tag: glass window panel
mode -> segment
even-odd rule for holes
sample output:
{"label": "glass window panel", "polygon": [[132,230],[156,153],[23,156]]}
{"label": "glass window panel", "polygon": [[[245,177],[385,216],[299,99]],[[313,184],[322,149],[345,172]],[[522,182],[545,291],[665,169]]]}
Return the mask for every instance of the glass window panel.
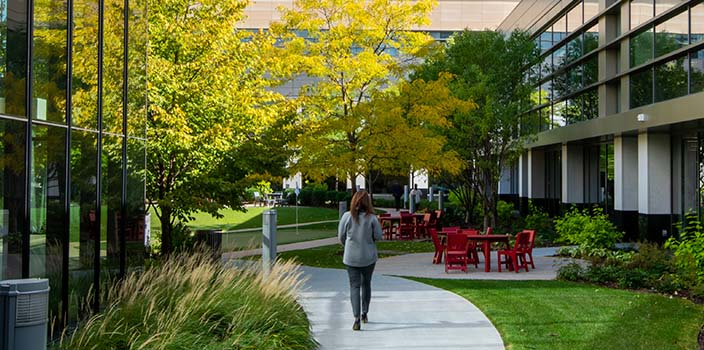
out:
{"label": "glass window panel", "polygon": [[124,0],[106,0],[104,7],[104,46],[103,69],[103,130],[111,133],[122,134],[123,130],[122,124],[123,118],[123,101],[122,93],[123,85],[124,47],[123,43],[124,31]]}
{"label": "glass window panel", "polygon": [[543,78],[548,76],[553,73],[551,72],[553,71],[552,66],[552,55],[550,54],[546,56],[543,59],[541,66],[541,77]]}
{"label": "glass window panel", "polygon": [[553,72],[558,70],[563,67],[566,63],[566,47],[563,45],[552,53],[553,59],[552,57],[553,67]]}
{"label": "glass window panel", "polygon": [[553,105],[552,123],[551,128],[556,128],[561,127],[566,125],[566,116],[565,118],[566,110],[566,101],[562,101],[554,104]]}
{"label": "glass window panel", "polygon": [[571,91],[570,83],[569,78],[567,72],[556,76],[554,80],[553,90],[553,94],[554,94],[553,98],[556,99],[570,93]]}
{"label": "glass window panel", "polygon": [[704,3],[700,3],[695,6],[691,7],[690,12],[690,16],[691,20],[690,22],[691,28],[691,32],[690,37],[691,43],[696,43],[704,40]]}
{"label": "glass window panel", "polygon": [[655,15],[657,16],[661,14],[682,2],[684,0],[655,0]]}
{"label": "glass window panel", "polygon": [[593,119],[598,117],[598,93],[597,89],[591,89],[583,94],[583,106],[582,110],[583,114],[583,119],[588,120]]}
{"label": "glass window panel", "polygon": [[595,17],[599,12],[599,1],[597,0],[584,0],[584,21],[586,22]]}
{"label": "glass window panel", "polygon": [[654,17],[654,5],[653,0],[632,0],[630,3],[630,29],[633,29]]}
{"label": "glass window panel", "polygon": [[690,83],[691,81],[690,93],[695,93],[704,91],[704,50],[700,50],[700,51],[692,53],[690,57]]}
{"label": "glass window panel", "polygon": [[566,63],[573,62],[579,58],[583,55],[582,46],[583,42],[581,36],[577,36],[577,37],[569,41],[567,45],[566,58],[565,57]]}
{"label": "glass window panel", "polygon": [[685,11],[663,23],[659,24],[655,27],[655,57],[658,57],[688,45],[688,13]]}
{"label": "glass window panel", "polygon": [[[103,135],[102,159],[101,182],[101,219],[100,223],[101,245],[105,245],[106,249],[101,251],[101,271],[105,271],[110,276],[115,276],[120,274],[120,257],[122,248],[120,242],[120,227],[122,195],[122,137],[110,135]],[[105,277],[101,273],[101,278]]]}
{"label": "glass window panel", "polygon": [[25,188],[26,180],[25,153],[25,137],[26,123],[12,120],[0,119],[0,279],[16,279],[22,277],[22,260],[21,256],[22,250],[23,232],[27,232],[24,217],[26,199],[25,191],[17,190]]}
{"label": "glass window panel", "polygon": [[30,196],[30,228],[29,277],[37,277],[48,278],[51,287],[50,296],[50,317],[60,317],[61,313],[59,309],[62,292],[63,247],[68,215],[65,211],[66,185],[66,152],[65,148],[66,138],[66,132],[65,128],[36,125],[32,127],[32,148]]}
{"label": "glass window panel", "polygon": [[590,28],[583,34],[584,38],[584,54],[588,53],[597,48],[599,44],[599,38],[598,25],[595,25]]}
{"label": "glass window panel", "polygon": [[633,67],[637,66],[651,60],[653,57],[653,32],[651,28],[631,38],[630,43],[630,66]]}
{"label": "glass window panel", "polygon": [[147,33],[146,0],[130,0],[129,5],[129,33],[128,56],[128,124],[127,131],[129,135],[146,138],[147,93],[146,78],[146,61]]}
{"label": "glass window panel", "polygon": [[60,123],[66,123],[66,50],[67,6],[66,1],[37,0],[34,4],[33,53],[32,70],[32,118],[40,120],[45,120]]}
{"label": "glass window panel", "polygon": [[98,70],[98,0],[74,0],[73,36],[72,59],[73,68],[72,87],[72,125],[83,128],[97,130],[97,124],[98,86],[97,82]]}
{"label": "glass window panel", "polygon": [[683,56],[656,66],[655,69],[655,102],[662,101],[686,95],[688,91],[687,68],[686,56]]}
{"label": "glass window panel", "polygon": [[567,124],[573,124],[582,121],[582,99],[580,95],[578,97],[568,100],[566,104],[565,115]]}
{"label": "glass window panel", "polygon": [[567,13],[567,32],[570,33],[576,32],[574,31],[583,24],[583,7],[581,2]]}
{"label": "glass window panel", "polygon": [[88,304],[84,302],[94,288],[95,258],[103,248],[99,243],[97,201],[97,133],[73,130],[71,144],[71,172],[69,258],[69,289],[69,321],[75,321],[90,312],[96,300]]}
{"label": "glass window panel", "polygon": [[539,116],[539,129],[540,131],[544,131],[549,130],[550,127],[551,107],[549,106],[546,107],[541,109],[540,108],[538,118]]}
{"label": "glass window panel", "polygon": [[26,0],[3,0],[0,18],[0,114],[19,116],[26,116],[26,86],[27,64],[27,7]]}
{"label": "glass window panel", "polygon": [[583,73],[584,85],[585,87],[595,83],[598,81],[598,56],[595,55],[584,61],[583,68]]}
{"label": "glass window panel", "polygon": [[579,90],[583,87],[582,82],[582,69],[581,65],[576,65],[567,71],[568,77],[569,89],[570,93],[575,92]]}
{"label": "glass window panel", "polygon": [[540,35],[539,42],[539,47],[542,53],[546,51],[551,48],[553,44],[552,36],[552,32],[549,28],[548,30],[544,32]]}
{"label": "glass window panel", "polygon": [[553,95],[552,86],[552,81],[550,80],[542,84],[541,86],[540,99],[539,104],[544,104],[549,103],[552,99],[552,93]]}
{"label": "glass window panel", "polygon": [[653,100],[652,71],[649,67],[648,69],[630,75],[630,107],[634,108],[652,103]]}
{"label": "glass window panel", "polygon": [[145,242],[145,180],[146,158],[146,146],[145,141],[140,139],[128,138],[127,141],[127,203],[126,203],[128,219],[126,223],[125,233],[126,241],[126,263],[128,270],[131,267],[140,267],[144,265]]}
{"label": "glass window panel", "polygon": [[556,43],[563,39],[566,35],[567,29],[567,19],[566,15],[563,15],[559,20],[554,23],[552,27],[553,33],[553,43]]}

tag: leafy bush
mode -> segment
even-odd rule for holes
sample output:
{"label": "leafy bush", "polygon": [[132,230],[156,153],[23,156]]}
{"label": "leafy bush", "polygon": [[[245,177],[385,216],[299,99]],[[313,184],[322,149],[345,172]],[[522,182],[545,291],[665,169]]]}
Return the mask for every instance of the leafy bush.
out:
{"label": "leafy bush", "polygon": [[584,280],[585,270],[580,264],[574,262],[563,266],[559,268],[557,274],[557,278],[561,280],[572,281],[580,281]]}
{"label": "leafy bush", "polygon": [[686,215],[685,222],[678,225],[679,233],[679,238],[672,237],[665,243],[665,247],[672,249],[675,257],[674,263],[678,268],[680,272],[686,275],[694,274],[697,284],[704,285],[704,230],[698,218],[695,214],[690,213]]}
{"label": "leafy bush", "polygon": [[581,211],[574,207],[563,216],[565,217],[555,219],[555,228],[561,242],[578,245],[583,249],[588,251],[593,249],[610,248],[623,237],[624,233],[617,231],[615,227],[604,213],[602,208],[596,207],[592,209],[592,214],[590,215],[589,210],[585,209]]}
{"label": "leafy bush", "polygon": [[208,254],[175,256],[161,264],[148,269],[143,273],[130,275],[109,290],[106,309],[79,324],[75,332],[63,336],[54,348],[58,350],[117,349],[143,349],[147,350],[166,349],[314,349],[315,342],[310,332],[308,321],[302,309],[296,302],[297,289],[300,285],[300,273],[291,263],[277,263],[266,277],[258,271],[233,268],[223,268],[221,264],[212,260]]}
{"label": "leafy bush", "polygon": [[524,225],[525,229],[531,229],[536,231],[537,237],[536,244],[544,246],[551,245],[557,241],[557,235],[554,228],[553,221],[548,214],[548,213],[541,208],[537,206],[531,201],[528,202],[529,208],[529,212],[524,219]]}

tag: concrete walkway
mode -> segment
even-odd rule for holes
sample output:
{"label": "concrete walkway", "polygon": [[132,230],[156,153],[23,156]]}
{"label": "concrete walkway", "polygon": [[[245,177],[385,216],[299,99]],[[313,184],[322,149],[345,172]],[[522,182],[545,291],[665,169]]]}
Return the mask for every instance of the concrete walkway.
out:
{"label": "concrete walkway", "polygon": [[375,274],[372,283],[372,300],[369,313],[369,323],[362,325],[362,330],[357,332],[352,330],[353,318],[349,298],[349,285],[346,270],[303,267],[304,275],[308,277],[300,301],[311,323],[313,333],[320,344],[320,350],[332,350],[363,349],[367,350],[396,349],[436,349],[459,350],[475,349],[498,350],[505,348],[498,332],[484,314],[473,305],[463,298],[447,291],[401,278]]}

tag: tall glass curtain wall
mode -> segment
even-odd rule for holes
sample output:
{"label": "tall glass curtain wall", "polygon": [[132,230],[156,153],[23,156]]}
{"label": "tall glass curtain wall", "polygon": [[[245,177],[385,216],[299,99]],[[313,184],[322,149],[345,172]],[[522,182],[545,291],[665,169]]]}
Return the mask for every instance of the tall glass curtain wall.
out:
{"label": "tall glass curtain wall", "polygon": [[[620,24],[615,25],[615,32],[609,34],[608,40],[627,40],[629,65],[625,73],[629,75],[630,109],[686,95],[704,91],[704,3],[700,0],[687,1],[679,0],[631,0],[626,3],[629,13],[624,17],[620,12],[620,3],[609,15],[620,21],[628,21],[629,31],[625,37],[621,37]],[[610,42],[603,48],[599,48],[599,37],[605,33],[599,33],[598,0],[582,0],[575,3],[541,32],[535,35],[535,41],[541,52],[541,61],[527,72],[527,78],[536,83],[532,100],[534,107],[528,112],[525,127],[533,131],[544,131],[598,117],[599,104],[598,87],[603,84],[613,91],[620,91],[620,78],[599,82],[599,70],[605,68],[598,65],[599,50],[605,50],[607,57],[621,55],[620,47]],[[614,108],[606,111],[620,112],[620,103],[614,103]],[[611,75],[620,73],[618,67],[616,72]]]}
{"label": "tall glass curtain wall", "polygon": [[144,232],[146,85],[146,0],[33,0],[0,0],[0,279],[35,277],[49,278],[51,287],[50,300],[51,321],[58,325],[74,320],[81,314],[99,307],[99,295],[109,280],[141,265],[144,249]]}

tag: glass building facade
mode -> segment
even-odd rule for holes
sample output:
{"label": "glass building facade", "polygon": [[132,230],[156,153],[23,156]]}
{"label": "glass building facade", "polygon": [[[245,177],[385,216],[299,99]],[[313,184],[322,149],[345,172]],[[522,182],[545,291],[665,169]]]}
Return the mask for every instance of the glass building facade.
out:
{"label": "glass building facade", "polygon": [[146,0],[0,0],[0,279],[39,277],[50,280],[50,322],[57,326],[73,321],[81,314],[97,309],[106,282],[143,265],[145,220],[146,66],[147,27]]}
{"label": "glass building facade", "polygon": [[518,162],[506,173],[515,174],[502,194],[515,196],[525,203],[530,199],[545,206],[556,215],[567,206],[603,206],[629,238],[660,242],[676,232],[676,225],[689,213],[704,219],[704,5],[701,0],[569,0],[521,1],[498,28],[503,31],[521,29],[530,31],[541,53],[540,63],[526,69],[526,77],[534,81],[533,108],[524,113],[525,127],[537,135]]}

